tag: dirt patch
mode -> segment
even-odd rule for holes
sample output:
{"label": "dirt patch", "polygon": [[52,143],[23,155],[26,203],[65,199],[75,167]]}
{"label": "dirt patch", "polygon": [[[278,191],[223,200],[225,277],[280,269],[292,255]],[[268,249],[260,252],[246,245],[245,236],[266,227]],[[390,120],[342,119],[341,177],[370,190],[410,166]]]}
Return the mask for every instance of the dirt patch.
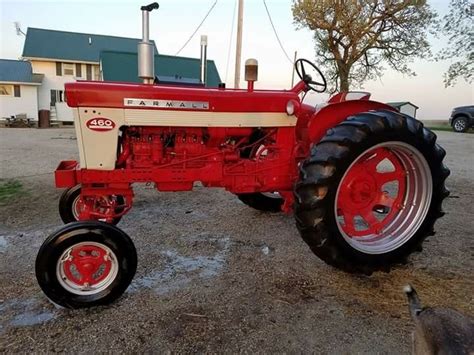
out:
{"label": "dirt patch", "polygon": [[295,272],[290,275],[279,275],[274,282],[274,296],[277,300],[291,304],[324,298],[333,298],[345,306],[348,313],[355,315],[362,313],[373,312],[384,313],[396,318],[409,319],[406,297],[402,291],[403,287],[409,283],[417,289],[424,306],[441,306],[455,308],[469,315],[474,316],[474,302],[471,290],[474,290],[474,279],[466,276],[447,272],[443,274],[435,273],[428,270],[414,269],[410,267],[395,269],[390,273],[377,273],[369,277],[352,275],[341,272],[332,272],[330,278],[324,275],[315,279],[311,277],[305,277],[299,273]]}

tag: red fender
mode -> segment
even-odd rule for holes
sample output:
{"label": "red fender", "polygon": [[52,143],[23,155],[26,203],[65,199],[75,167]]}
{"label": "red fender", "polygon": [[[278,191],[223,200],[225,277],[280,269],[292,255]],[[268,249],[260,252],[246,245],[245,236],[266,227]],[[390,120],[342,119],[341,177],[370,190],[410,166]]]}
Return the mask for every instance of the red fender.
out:
{"label": "red fender", "polygon": [[353,100],[351,101],[346,101],[327,105],[317,111],[310,120],[308,124],[308,131],[310,142],[313,144],[319,142],[324,136],[329,129],[344,121],[348,117],[355,114],[372,110],[378,110],[382,109],[394,111],[398,111],[394,108],[386,104],[374,101],[366,100]]}

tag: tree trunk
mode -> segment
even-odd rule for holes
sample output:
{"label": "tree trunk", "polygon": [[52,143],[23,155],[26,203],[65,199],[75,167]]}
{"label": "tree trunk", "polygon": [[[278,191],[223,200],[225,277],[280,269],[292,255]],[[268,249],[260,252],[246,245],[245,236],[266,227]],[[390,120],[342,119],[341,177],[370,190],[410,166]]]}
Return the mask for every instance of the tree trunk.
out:
{"label": "tree trunk", "polygon": [[339,91],[342,92],[348,92],[349,90],[349,70],[340,70],[339,73],[340,86]]}
{"label": "tree trunk", "polygon": [[339,91],[342,92],[348,92],[349,90],[349,75],[351,67],[351,66],[345,63],[338,63],[338,75],[340,84]]}

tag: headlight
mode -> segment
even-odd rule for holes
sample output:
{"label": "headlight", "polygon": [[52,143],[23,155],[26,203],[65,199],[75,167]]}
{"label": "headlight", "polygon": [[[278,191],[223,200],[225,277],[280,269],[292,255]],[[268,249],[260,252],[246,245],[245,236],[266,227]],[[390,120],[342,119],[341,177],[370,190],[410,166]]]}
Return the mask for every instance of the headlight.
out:
{"label": "headlight", "polygon": [[294,115],[299,105],[298,104],[295,100],[289,100],[286,106],[286,111],[289,116]]}

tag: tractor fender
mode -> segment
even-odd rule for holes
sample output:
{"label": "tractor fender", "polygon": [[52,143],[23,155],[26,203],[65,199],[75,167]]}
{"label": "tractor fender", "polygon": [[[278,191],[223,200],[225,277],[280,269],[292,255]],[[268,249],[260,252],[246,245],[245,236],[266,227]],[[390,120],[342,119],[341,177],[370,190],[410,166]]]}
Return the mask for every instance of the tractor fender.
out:
{"label": "tractor fender", "polygon": [[329,104],[316,111],[308,122],[308,133],[311,145],[312,144],[319,142],[324,136],[329,129],[337,125],[350,116],[355,114],[372,110],[382,110],[398,111],[394,108],[386,104],[374,101],[366,100],[352,100],[342,102]]}

